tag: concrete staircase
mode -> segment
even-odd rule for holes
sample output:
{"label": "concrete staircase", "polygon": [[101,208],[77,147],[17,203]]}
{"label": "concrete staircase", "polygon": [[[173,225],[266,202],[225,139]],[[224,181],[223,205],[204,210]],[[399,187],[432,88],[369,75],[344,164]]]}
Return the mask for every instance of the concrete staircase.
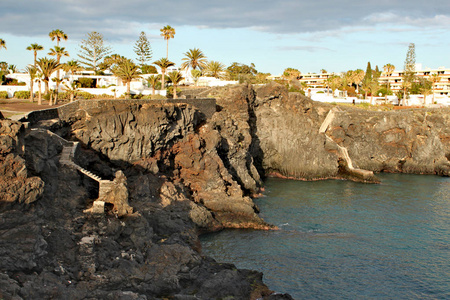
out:
{"label": "concrete staircase", "polygon": [[85,169],[77,164],[73,162],[73,158],[76,151],[77,145],[78,147],[78,142],[74,142],[72,146],[64,146],[60,157],[60,164],[65,165],[73,168],[76,169],[85,175],[96,181],[100,183],[102,181],[103,181],[101,177],[92,173],[91,171]]}
{"label": "concrete staircase", "polygon": [[[112,188],[115,182],[108,180],[104,180],[99,176],[84,168],[74,162],[75,155],[78,147],[79,146],[79,142],[68,141],[56,134],[48,130],[37,128],[33,128],[32,131],[36,131],[51,135],[51,136],[56,138],[60,142],[63,147],[60,157],[59,161],[61,165],[78,170],[81,173],[98,182],[99,184],[99,199],[102,199]],[[92,208],[85,210],[85,212],[102,213],[104,212],[104,202],[99,200],[95,200]]]}
{"label": "concrete staircase", "polygon": [[329,136],[326,133],[327,129],[334,119],[336,114],[339,110],[335,107],[329,111],[325,119],[321,125],[318,132],[324,134],[327,140],[336,146],[338,150],[340,158],[346,162],[346,172],[353,176],[363,180],[371,180],[375,177],[372,171],[362,169],[354,168],[352,161],[350,157],[347,148],[340,145]]}

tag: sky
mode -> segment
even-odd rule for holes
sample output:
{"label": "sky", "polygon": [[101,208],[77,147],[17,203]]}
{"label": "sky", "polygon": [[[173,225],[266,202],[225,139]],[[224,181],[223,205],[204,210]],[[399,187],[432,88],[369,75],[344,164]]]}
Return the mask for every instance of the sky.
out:
{"label": "sky", "polygon": [[0,0],[0,38],[5,40],[7,49],[0,49],[0,60],[16,65],[20,69],[33,62],[33,53],[25,48],[32,43],[40,43],[46,50],[38,52],[38,57],[47,56],[48,50],[56,44],[49,39],[48,33],[55,29],[62,29],[68,36],[68,40],[59,45],[69,50],[70,58],[62,58],[62,62],[78,58],[80,41],[90,32],[97,31],[104,36],[106,45],[110,46],[114,53],[136,59],[133,47],[141,31],[145,32],[150,42],[154,61],[166,56],[166,42],[160,35],[160,29],[168,24],[176,30],[175,38],[169,40],[169,59],[179,67],[185,54],[189,49],[198,48],[211,60],[219,61],[227,66],[234,62],[245,64],[255,63],[257,71],[274,75],[281,74],[285,68],[296,68],[303,73],[318,72],[323,68],[330,72],[341,72],[360,68],[365,70],[368,62],[381,68],[388,63],[395,65],[397,69],[403,69],[409,43],[415,43],[416,62],[422,64],[424,68],[450,67],[450,0],[444,0],[313,0],[309,1],[299,0],[200,0],[196,1],[186,0],[119,0],[18,0],[12,1]]}

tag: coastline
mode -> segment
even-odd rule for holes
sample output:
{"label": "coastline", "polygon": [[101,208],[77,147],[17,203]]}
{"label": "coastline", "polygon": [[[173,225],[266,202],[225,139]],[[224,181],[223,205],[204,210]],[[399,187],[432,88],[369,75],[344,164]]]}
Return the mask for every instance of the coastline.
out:
{"label": "coastline", "polygon": [[[2,199],[0,212],[5,221],[0,229],[4,233],[12,227],[18,233],[30,232],[25,252],[17,258],[5,258],[0,266],[8,286],[22,295],[47,297],[55,288],[59,295],[87,295],[94,292],[94,297],[115,296],[128,291],[138,298],[144,295],[158,298],[168,295],[182,299],[194,294],[201,299],[228,296],[273,299],[289,299],[287,295],[272,295],[262,281],[262,274],[256,271],[238,270],[232,265],[221,264],[200,254],[198,233],[230,228],[277,229],[260,218],[258,208],[252,200],[264,187],[263,180],[272,169],[285,178],[318,180],[339,178],[340,161],[343,157],[339,147],[346,148],[352,164],[373,172],[384,171],[441,173],[448,176],[448,160],[444,153],[450,153],[450,132],[444,127],[450,115],[434,111],[431,115],[411,112],[399,115],[349,110],[338,111],[324,133],[318,132],[332,106],[317,103],[295,94],[289,94],[283,86],[273,85],[256,88],[244,86],[211,90],[208,96],[216,98],[217,112],[208,117],[191,104],[174,105],[170,103],[142,105],[136,102],[89,102],[81,109],[61,108],[53,119],[42,121],[37,119],[28,125],[6,120],[2,121],[0,136],[4,142],[2,155],[3,183],[17,177],[14,185],[1,186],[6,195],[18,195]],[[109,206],[103,215],[89,215],[83,213],[99,195],[99,184],[77,170],[60,165],[60,160],[64,147],[55,135],[80,144],[73,156],[74,163],[105,180],[113,180],[120,169],[126,177],[127,200],[134,212],[118,217]],[[22,244],[14,235],[8,235],[7,253],[16,253]],[[50,129],[54,134],[29,131],[30,127]],[[52,277],[53,283],[45,287],[39,283]],[[35,292],[27,288],[31,283],[40,287]],[[14,279],[13,274],[20,274],[22,279]],[[67,286],[67,279],[76,284]],[[372,143],[378,147],[366,147]]]}

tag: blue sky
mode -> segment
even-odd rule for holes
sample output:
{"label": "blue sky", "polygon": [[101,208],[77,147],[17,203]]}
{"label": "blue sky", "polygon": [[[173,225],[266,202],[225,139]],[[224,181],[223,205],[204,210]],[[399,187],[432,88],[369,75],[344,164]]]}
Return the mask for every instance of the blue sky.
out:
{"label": "blue sky", "polygon": [[165,56],[166,44],[158,30],[168,24],[176,29],[175,38],[169,41],[169,58],[179,66],[184,53],[193,48],[200,48],[210,60],[216,60],[228,65],[234,62],[247,64],[254,63],[258,71],[278,75],[287,67],[297,68],[303,73],[319,71],[323,68],[331,72],[339,72],[358,68],[365,69],[368,61],[381,67],[388,62],[402,69],[409,43],[416,43],[416,61],[425,67],[436,68],[442,66],[450,67],[450,1],[446,0],[376,0],[357,1],[353,0],[317,0],[313,1],[293,0],[276,1],[260,0],[220,0],[178,1],[130,0],[126,1],[104,0],[50,0],[44,1],[26,0],[0,1],[0,37],[6,41],[7,50],[0,49],[0,60],[16,65],[21,69],[33,61],[33,53],[24,49],[36,41],[46,49],[37,54],[44,57],[53,45],[47,34],[54,29],[62,29],[70,39],[60,44],[70,52],[70,58],[64,58],[63,62],[69,59],[77,59],[78,45],[88,32],[95,31],[102,33],[114,52],[134,59],[133,46],[141,31],[145,31],[153,49],[153,61]]}

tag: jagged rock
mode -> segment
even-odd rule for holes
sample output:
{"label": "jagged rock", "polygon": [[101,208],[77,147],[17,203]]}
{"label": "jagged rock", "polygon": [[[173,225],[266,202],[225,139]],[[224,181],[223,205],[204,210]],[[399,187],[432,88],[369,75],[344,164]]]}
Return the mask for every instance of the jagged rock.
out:
{"label": "jagged rock", "polygon": [[110,190],[97,200],[113,204],[112,212],[116,214],[120,217],[129,214],[133,213],[133,208],[129,205],[128,200],[127,178],[121,170],[116,172],[114,180],[110,186]]}
{"label": "jagged rock", "polygon": [[3,299],[7,299],[16,300],[23,299],[17,295],[20,290],[20,287],[17,281],[14,280],[10,278],[7,274],[1,273],[0,274],[0,286],[2,287],[0,291],[0,298]]}
{"label": "jagged rock", "polygon": [[449,109],[420,109],[389,112],[373,112],[352,109],[354,110],[343,110],[337,114],[330,126],[328,133],[332,138],[348,149],[349,154],[357,167],[378,172],[382,171],[424,174],[437,174],[448,175],[450,164],[448,157],[450,150],[450,130],[446,124],[450,124],[450,116]]}
{"label": "jagged rock", "polygon": [[343,177],[341,147],[346,148],[354,167],[375,171],[384,170],[399,172],[427,172],[448,175],[450,153],[449,110],[425,110],[404,111],[400,114],[378,113],[342,108],[320,134],[319,130],[332,106],[313,102],[297,94],[289,94],[282,85],[272,84],[257,88],[246,85],[204,91],[217,98],[218,112],[207,121],[192,106],[168,104],[146,105],[106,103],[103,107],[80,110],[63,120],[52,122],[51,129],[83,144],[74,158],[82,167],[106,179],[111,179],[117,174],[108,202],[116,205],[117,217],[113,214],[83,214],[83,210],[99,196],[99,183],[76,170],[58,163],[63,148],[56,137],[36,132],[26,133],[23,124],[3,119],[0,128],[0,179],[8,178],[6,185],[0,184],[0,195],[19,195],[0,208],[0,297],[31,299],[162,299],[209,299],[222,298],[247,299],[292,299],[289,295],[273,294],[263,283],[259,272],[238,269],[230,264],[222,264],[202,255],[198,233],[226,228],[271,228],[257,214],[257,209],[250,196],[259,192],[265,173],[277,173],[287,177],[309,179]]}
{"label": "jagged rock", "polygon": [[1,120],[0,125],[0,206],[7,204],[18,203],[22,203],[29,204],[37,200],[42,196],[44,189],[44,182],[38,177],[29,177],[27,167],[24,159],[19,154],[23,151],[22,146],[22,142],[19,137],[20,133],[23,132],[23,126],[18,122],[14,122],[10,120]]}

